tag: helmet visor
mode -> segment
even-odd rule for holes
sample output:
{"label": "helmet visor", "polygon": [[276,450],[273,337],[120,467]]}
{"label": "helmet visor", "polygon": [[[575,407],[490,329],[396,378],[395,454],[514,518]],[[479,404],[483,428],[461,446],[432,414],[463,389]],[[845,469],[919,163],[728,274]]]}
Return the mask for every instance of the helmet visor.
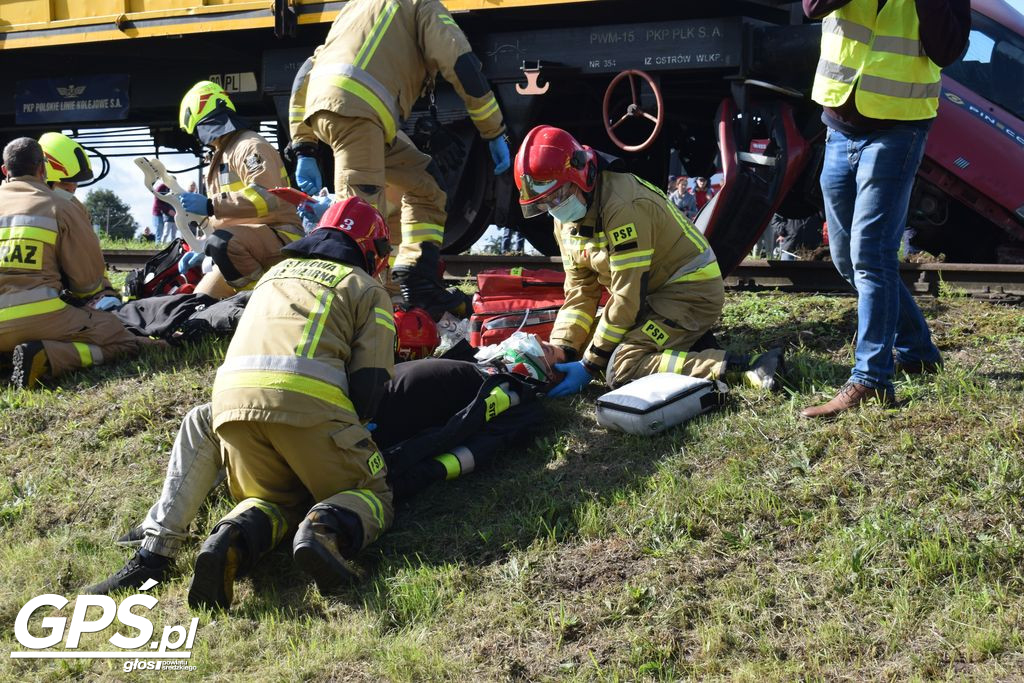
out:
{"label": "helmet visor", "polygon": [[[571,182],[563,182],[559,187],[550,188],[525,204],[522,196],[525,192],[527,184],[524,178],[524,192],[521,192],[520,205],[525,218],[530,218],[549,211],[557,207],[570,197],[575,194],[576,186]],[[553,181],[550,185],[558,181]]]}

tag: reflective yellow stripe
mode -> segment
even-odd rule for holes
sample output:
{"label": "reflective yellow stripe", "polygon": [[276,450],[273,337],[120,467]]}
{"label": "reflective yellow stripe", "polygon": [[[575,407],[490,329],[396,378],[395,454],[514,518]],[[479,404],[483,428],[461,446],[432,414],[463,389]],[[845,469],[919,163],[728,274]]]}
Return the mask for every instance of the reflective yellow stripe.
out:
{"label": "reflective yellow stripe", "polygon": [[411,244],[423,242],[435,242],[439,243],[443,242],[444,232],[444,227],[440,225],[428,223],[415,223],[407,225],[402,224],[402,242]]}
{"label": "reflective yellow stripe", "polygon": [[386,139],[389,143],[396,135],[396,123],[388,108],[377,95],[361,83],[349,77],[343,76],[333,76],[329,78],[331,84],[364,100],[377,114],[384,128]]}
{"label": "reflective yellow stripe", "polygon": [[481,121],[485,120],[498,111],[498,104],[492,94],[486,103],[480,107],[475,109],[467,108],[467,110],[472,120],[477,121]]}
{"label": "reflective yellow stripe", "polygon": [[321,296],[318,302],[317,308],[310,312],[295,352],[299,356],[313,358],[327,319],[327,315],[335,295],[334,289],[328,289]]}
{"label": "reflective yellow stripe", "polygon": [[485,399],[486,412],[485,413],[485,421],[489,421],[507,410],[511,404],[511,399],[502,387],[496,386]]}
{"label": "reflective yellow stripe", "polygon": [[441,23],[453,26],[458,27],[458,25],[454,19],[450,15],[444,14],[439,14],[438,16]]}
{"label": "reflective yellow stripe", "polygon": [[51,245],[55,244],[57,240],[57,232],[48,229],[28,226],[16,226],[0,228],[0,241],[20,238],[29,239],[33,239]]}
{"label": "reflective yellow stripe", "polygon": [[470,116],[473,121],[485,121],[500,110],[498,104],[496,101],[484,111],[476,114],[471,113]]}
{"label": "reflective yellow stripe", "polygon": [[321,400],[354,414],[355,408],[349,399],[339,387],[317,379],[292,373],[261,370],[248,370],[218,374],[214,384],[214,393],[243,388],[290,391]]}
{"label": "reflective yellow stripe", "polygon": [[296,106],[289,109],[289,123],[302,123],[305,119],[305,106]]}
{"label": "reflective yellow stripe", "polygon": [[671,372],[681,374],[684,361],[687,356],[687,352],[679,351],[662,351],[658,372]]}
{"label": "reflective yellow stripe", "polygon": [[556,323],[560,323],[564,322],[577,325],[583,328],[587,333],[591,328],[595,319],[592,316],[582,311],[576,310],[566,309],[560,310],[556,318]]}
{"label": "reflective yellow stripe", "polygon": [[287,170],[284,166],[280,166],[280,176],[282,180],[287,181],[288,179],[288,174]]}
{"label": "reflective yellow stripe", "polygon": [[666,195],[661,189],[638,176],[634,175],[638,182],[657,194],[665,200],[665,205],[680,226],[684,233],[702,254],[709,246],[706,239],[675,205],[675,204],[668,199]]}
{"label": "reflective yellow stripe", "polygon": [[719,265],[717,261],[713,262],[693,272],[682,276],[672,281],[672,283],[707,280],[717,278],[721,278],[721,273]]}
{"label": "reflective yellow stripe", "polygon": [[77,351],[81,362],[81,367],[85,368],[93,365],[93,358],[88,344],[80,342],[72,342],[72,344]]}
{"label": "reflective yellow stripe", "polygon": [[360,500],[370,509],[370,513],[378,524],[378,532],[384,529],[383,505],[377,496],[371,491],[367,489],[351,489],[342,492],[340,494],[353,496]]}
{"label": "reflective yellow stripe", "polygon": [[275,547],[283,538],[287,531],[288,527],[287,521],[279,506],[271,502],[256,498],[247,498],[234,507],[223,519],[228,520],[239,516],[249,509],[255,508],[262,512],[269,520],[271,525],[271,548]]}
{"label": "reflective yellow stripe", "polygon": [[246,183],[240,180],[233,182],[222,182],[222,183],[219,189],[223,192],[232,192],[242,190],[246,187]]}
{"label": "reflective yellow stripe", "polygon": [[242,195],[252,203],[256,209],[257,213],[257,217],[265,216],[270,212],[266,201],[262,195],[257,190],[251,186],[246,186],[241,191]]}
{"label": "reflective yellow stripe", "polygon": [[393,313],[378,307],[374,307],[375,317],[375,322],[389,329],[393,332],[396,332],[393,320]]}
{"label": "reflective yellow stripe", "polygon": [[601,236],[586,237],[569,235],[567,245],[569,249],[581,249],[584,247],[589,246],[595,249],[605,249],[608,245],[608,239],[602,232]]}
{"label": "reflective yellow stripe", "polygon": [[611,255],[609,262],[611,271],[615,272],[635,268],[641,268],[651,266],[654,249],[647,250],[635,250]]}
{"label": "reflective yellow stripe", "polygon": [[461,465],[457,457],[451,453],[444,453],[434,457],[435,460],[444,466],[446,473],[446,480],[452,480],[458,478],[461,474]]}
{"label": "reflective yellow stripe", "polygon": [[0,322],[3,322],[58,311],[64,308],[66,305],[64,301],[58,298],[54,298],[32,303],[18,305],[0,309]]}
{"label": "reflective yellow stripe", "polygon": [[477,108],[467,108],[467,111],[472,115],[479,114],[485,110],[497,103],[493,94],[491,94],[487,99],[484,104]]}
{"label": "reflective yellow stripe", "polygon": [[382,13],[377,18],[366,40],[360,49],[356,56],[355,65],[360,68],[365,69],[386,32],[398,9],[398,2],[389,2]]}
{"label": "reflective yellow stripe", "polygon": [[613,344],[617,344],[622,341],[627,329],[609,324],[603,320],[599,322],[597,329],[597,336]]}

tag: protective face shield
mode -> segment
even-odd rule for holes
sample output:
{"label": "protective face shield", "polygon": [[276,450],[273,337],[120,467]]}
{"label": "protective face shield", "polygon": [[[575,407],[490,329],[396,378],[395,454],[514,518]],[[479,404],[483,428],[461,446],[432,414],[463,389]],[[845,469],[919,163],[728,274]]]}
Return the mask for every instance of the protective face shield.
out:
{"label": "protective face shield", "polygon": [[93,178],[93,173],[89,159],[84,149],[81,145],[66,135],[56,132],[47,132],[39,138],[39,144],[43,148],[46,170],[46,182],[81,183]]}
{"label": "protective face shield", "polygon": [[[582,145],[566,131],[549,126],[538,126],[529,132],[520,147],[515,160],[515,181],[520,193],[519,203],[525,218],[536,216],[546,211],[555,214],[550,210],[574,196],[573,186],[587,193],[593,190],[597,174],[597,155],[591,148]],[[580,209],[573,203],[573,211],[562,210],[562,215],[576,215]]]}
{"label": "protective face shield", "polygon": [[211,81],[199,81],[184,96],[180,104],[179,115],[179,124],[181,129],[189,135],[195,134],[196,127],[202,120],[215,113],[227,109],[236,111],[234,104],[221,86]]}

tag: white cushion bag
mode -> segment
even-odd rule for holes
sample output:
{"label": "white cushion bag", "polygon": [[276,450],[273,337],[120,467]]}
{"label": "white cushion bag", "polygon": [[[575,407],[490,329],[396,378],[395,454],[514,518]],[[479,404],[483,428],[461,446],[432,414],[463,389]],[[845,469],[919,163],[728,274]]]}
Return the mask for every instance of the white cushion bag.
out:
{"label": "white cushion bag", "polygon": [[672,373],[657,373],[639,379],[601,396],[597,401],[597,423],[607,429],[638,435],[652,435],[687,421],[720,405],[728,388],[720,382]]}

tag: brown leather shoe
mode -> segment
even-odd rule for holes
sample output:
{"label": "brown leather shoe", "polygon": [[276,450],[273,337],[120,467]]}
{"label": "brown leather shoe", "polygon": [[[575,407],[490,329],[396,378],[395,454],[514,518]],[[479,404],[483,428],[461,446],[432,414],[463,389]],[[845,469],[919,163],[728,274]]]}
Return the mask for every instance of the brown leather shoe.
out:
{"label": "brown leather shoe", "polygon": [[875,400],[885,406],[895,404],[895,397],[893,391],[873,388],[853,382],[849,382],[844,385],[833,399],[822,405],[806,408],[798,414],[804,418],[829,418],[851,409],[866,401]]}

